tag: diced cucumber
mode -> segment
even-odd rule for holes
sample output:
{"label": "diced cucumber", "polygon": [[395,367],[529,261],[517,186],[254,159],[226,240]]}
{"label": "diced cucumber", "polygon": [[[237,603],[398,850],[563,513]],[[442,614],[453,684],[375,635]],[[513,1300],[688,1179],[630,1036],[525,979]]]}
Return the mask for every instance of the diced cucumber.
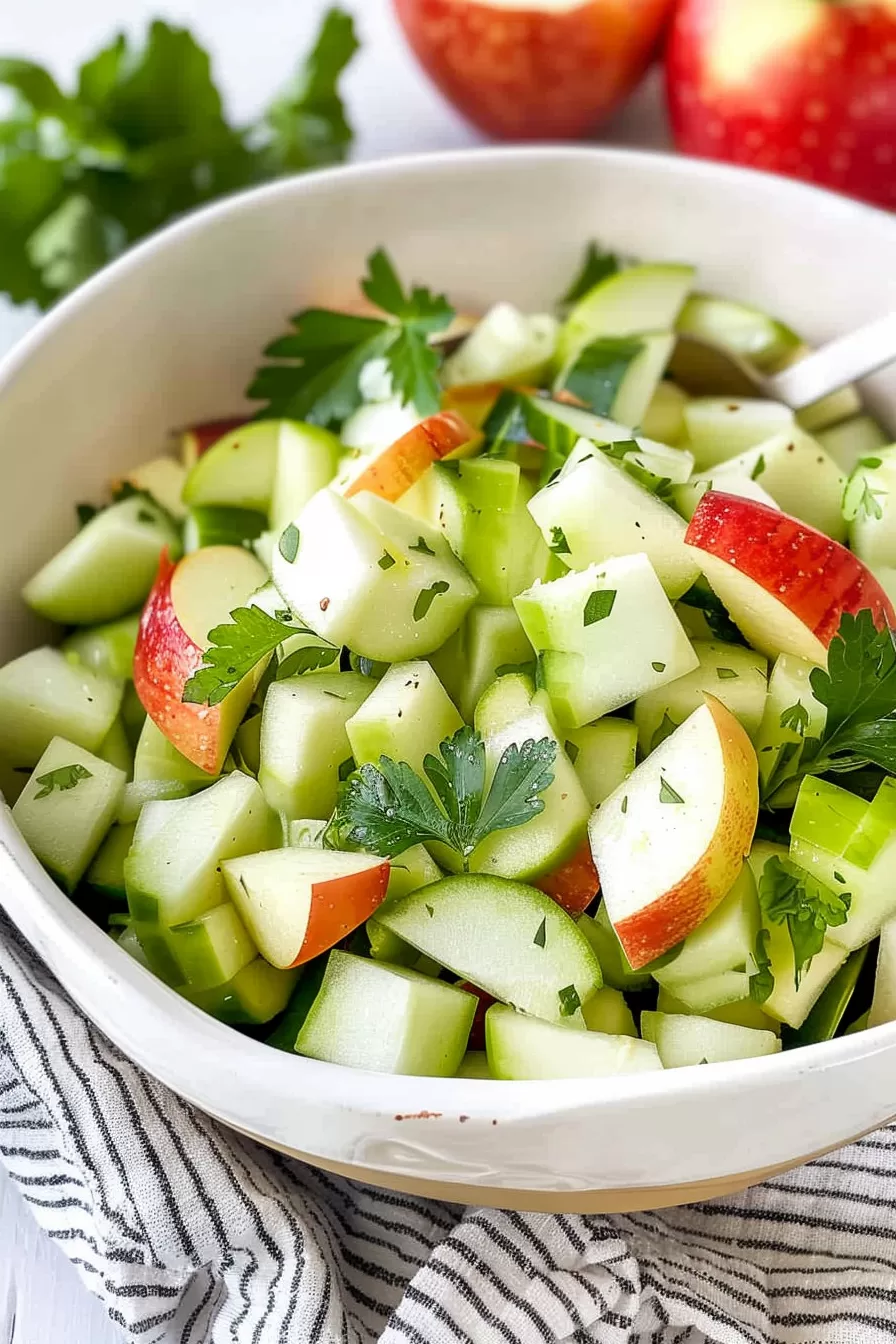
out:
{"label": "diced cucumber", "polygon": [[896,566],[896,446],[876,450],[873,455],[860,459],[854,468],[843,496],[843,514],[849,526],[849,545],[865,564],[873,568]]}
{"label": "diced cucumber", "polygon": [[255,781],[235,770],[201,793],[188,799],[178,800],[159,829],[150,836],[142,826],[138,828],[133,849],[124,865],[130,912],[136,921],[170,926],[192,920],[226,899],[220,865],[225,859],[278,846],[280,839],[280,825]]}
{"label": "diced cucumber", "polygon": [[638,338],[642,348],[634,358],[623,376],[609,411],[612,418],[626,425],[641,425],[666,371],[675,342],[674,333],[668,331],[642,332]]}
{"label": "diced cucumber", "polygon": [[491,1079],[492,1076],[489,1069],[486,1051],[467,1051],[457,1071],[455,1076],[459,1078],[486,1080]]}
{"label": "diced cucumber", "polygon": [[151,967],[146,957],[134,927],[130,924],[123,931],[117,940],[118,947],[145,969],[151,971]]}
{"label": "diced cucumber", "polygon": [[560,330],[556,354],[556,366],[561,372],[571,365],[585,347],[600,337],[637,335],[643,332],[667,330],[674,326],[693,282],[695,270],[687,265],[647,264],[624,269],[601,281],[576,303]]}
{"label": "diced cucumber", "polygon": [[463,1058],[477,1002],[476,997],[446,983],[404,968],[386,965],[335,950],[330,955],[321,989],[299,1032],[295,1047],[300,1054],[334,1063],[385,1073],[448,1077],[455,1074]]}
{"label": "diced cucumber", "polygon": [[267,527],[267,519],[265,514],[251,510],[220,506],[199,506],[190,510],[184,526],[184,549],[188,553],[206,546],[226,545],[231,546],[247,545],[259,539]]}
{"label": "diced cucumber", "polygon": [[54,737],[45,750],[12,810],[13,817],[34,853],[55,880],[70,894],[84,874],[113,822],[125,783],[125,773],[63,737]]}
{"label": "diced cucumber", "polygon": [[371,683],[372,688],[364,701],[344,725],[357,767],[369,763],[376,765],[382,755],[409,764],[418,775],[422,774],[423,759],[428,754],[438,755],[439,744],[462,727],[462,719],[430,664],[424,661],[394,664],[378,683]]}
{"label": "diced cucumber", "polygon": [[693,670],[699,662],[646,554],[623,555],[546,584],[538,584],[515,599],[515,606],[527,636],[539,655],[539,677],[564,728],[578,728]]}
{"label": "diced cucumber", "polygon": [[877,455],[879,449],[886,447],[891,441],[881,426],[870,416],[862,414],[815,433],[817,440],[825,450],[838,464],[844,473],[850,473],[862,457]]}
{"label": "diced cucumber", "polygon": [[646,436],[675,447],[686,438],[687,431],[684,412],[689,400],[687,394],[672,381],[662,380],[657,387],[651,401],[640,422]]}
{"label": "diced cucumber", "polygon": [[881,931],[878,953],[872,1002],[867,1021],[868,1028],[896,1020],[896,919],[891,919],[885,923]]}
{"label": "diced cucumber", "polygon": [[688,445],[693,453],[697,470],[706,471],[782,433],[792,432],[795,424],[793,412],[781,403],[758,399],[740,399],[720,397],[703,397],[691,400],[684,409]]}
{"label": "diced cucumber", "polygon": [[60,649],[67,656],[76,658],[78,662],[95,674],[113,678],[131,679],[133,675],[133,660],[140,618],[138,611],[107,624],[75,631],[62,642]]}
{"label": "diced cucumber", "polygon": [[[771,798],[784,783],[797,773],[806,738],[821,739],[826,722],[827,710],[814,696],[810,681],[813,664],[793,654],[781,654],[776,660],[769,679],[768,694],[762,720],[755,741],[763,790]],[[775,801],[779,806],[793,801],[793,797],[782,795]]]}
{"label": "diced cucumber", "polygon": [[325,954],[303,966],[281,974],[298,974],[300,978],[293,991],[282,1015],[274,1028],[265,1039],[266,1044],[290,1054],[294,1053],[296,1038],[320,990],[329,954]]}
{"label": "diced cucumber", "polygon": [[801,344],[799,338],[792,330],[760,310],[749,305],[708,295],[696,294],[687,298],[676,323],[678,331],[745,358],[762,372],[772,372],[782,367],[782,363],[797,352]]}
{"label": "diced cucumber", "polygon": [[443,876],[441,871],[423,844],[417,844],[397,855],[390,861],[391,869],[389,885],[387,894],[389,899],[405,896],[422,887],[438,880]]}
{"label": "diced cucumber", "polygon": [[422,954],[416,949],[388,929],[373,917],[367,921],[365,928],[370,942],[370,955],[374,960],[397,966],[406,966],[421,973],[438,977],[441,968],[430,958]]}
{"label": "diced cucumber", "polygon": [[676,983],[675,994],[683,1005],[683,1012],[700,1015],[713,1015],[721,1008],[732,1003],[743,1002],[750,992],[750,974],[748,970],[727,970],[713,975],[703,976],[688,982]]}
{"label": "diced cucumber", "polygon": [[608,1035],[597,1031],[573,1032],[515,1011],[511,1008],[495,1003],[486,1014],[486,1051],[490,1073],[494,1078],[510,1080],[606,1077],[660,1070],[662,1066],[656,1047],[648,1042],[625,1035]]}
{"label": "diced cucumber", "polygon": [[256,947],[234,905],[228,900],[191,920],[173,927],[168,936],[169,947],[180,969],[183,982],[196,990],[212,989],[229,981],[258,955]]}
{"label": "diced cucumber", "polygon": [[646,1038],[654,1041],[664,1068],[675,1068],[745,1059],[771,1055],[781,1051],[781,1040],[771,1032],[753,1029],[694,1015],[676,1015],[657,1012],[644,1012],[641,1017],[642,1031]]}
{"label": "diced cucumber", "polygon": [[307,625],[333,644],[345,644],[363,657],[390,662],[423,656],[439,648],[456,629],[475,600],[477,590],[440,533],[386,501],[365,493],[348,500],[327,489],[318,493],[304,509],[299,522],[298,550],[292,560],[278,547],[273,558],[273,579],[291,608]]}
{"label": "diced cucumber", "polygon": [[110,621],[131,611],[145,599],[153,584],[161,553],[165,548],[175,560],[181,549],[180,535],[168,516],[148,498],[139,495],[122,500],[97,514],[23,587],[23,598],[36,612],[62,624],[87,625]]}
{"label": "diced cucumber", "polygon": [[747,997],[749,993],[749,975],[756,969],[753,961],[760,924],[757,885],[749,865],[745,863],[737,880],[722,902],[685,940],[677,956],[669,963],[653,972],[655,980],[691,1006],[696,1006],[695,996],[687,991],[694,985],[730,974],[732,986],[735,979],[740,980],[739,992],[729,993],[720,982],[718,988],[721,998],[710,991],[703,996],[705,1007],[712,1008]]}
{"label": "diced cucumber", "polygon": [[278,536],[289,523],[298,516],[312,496],[331,481],[336,473],[338,460],[343,448],[338,437],[324,428],[310,424],[286,421],[282,424],[276,447],[272,491],[269,511],[270,527]]}
{"label": "diced cucumber", "polygon": [[790,1044],[806,1045],[832,1039],[840,1028],[853,996],[858,979],[870,949],[865,945],[852,953],[834,976],[818,999],[802,1025],[791,1039]]}
{"label": "diced cucumber", "polygon": [[279,970],[257,956],[228,982],[210,990],[198,990],[186,986],[178,988],[178,992],[209,1014],[230,1025],[258,1025],[268,1022],[284,1010],[295,987],[299,972],[295,970]]}
{"label": "diced cucumber", "polygon": [[335,807],[341,768],[350,772],[352,752],[346,730],[346,724],[378,683],[352,672],[337,672],[273,682],[265,697],[261,727],[259,782],[271,807],[289,818],[327,818]]}
{"label": "diced cucumber", "polygon": [[[161,456],[146,461],[131,469],[123,480],[135,490],[147,494],[178,522],[182,522],[187,513],[182,501],[182,491],[186,476],[186,467],[172,456]],[[123,482],[116,482],[113,489],[119,489]]]}
{"label": "diced cucumber", "polygon": [[181,780],[144,780],[144,781],[126,783],[115,819],[120,825],[135,822],[140,817],[145,806],[155,802],[185,799],[197,790]]}
{"label": "diced cucumber", "polygon": [[513,607],[486,606],[477,604],[468,614],[462,626],[429,660],[466,722],[472,721],[476,705],[484,692],[499,676],[524,667],[534,674],[535,656]]}
{"label": "diced cucumber", "polygon": [[127,780],[131,777],[133,770],[134,753],[131,748],[122,718],[118,716],[114,721],[108,733],[101,744],[96,753],[101,759],[123,771]]}
{"label": "diced cucumber", "polygon": [[604,980],[607,985],[621,991],[639,991],[650,987],[651,977],[647,971],[634,971],[630,965],[609,918],[605,904],[602,900],[594,919],[583,913],[577,922],[577,926],[595,951],[601,966]]}
{"label": "diced cucumber", "polygon": [[449,877],[381,907],[377,917],[381,924],[463,979],[527,1013],[573,1027],[583,1027],[580,1008],[602,984],[600,966],[590,944],[555,902],[536,889],[501,878],[472,875]]}
{"label": "diced cucumber", "polygon": [[126,903],[126,892],[124,873],[124,864],[132,844],[135,830],[135,823],[114,823],[108,831],[86,873],[86,880],[89,885],[113,901]]}
{"label": "diced cucumber", "polygon": [[625,1036],[637,1038],[638,1034],[632,1013],[621,992],[609,986],[603,986],[583,1006],[582,1012],[588,1030],[611,1036]]}
{"label": "diced cucumber", "polygon": [[[343,446],[365,456],[380,452],[401,438],[420,422],[420,417],[415,407],[405,404],[398,395],[387,399],[362,405],[342,425],[340,435]],[[344,473],[339,469],[339,478]]]}
{"label": "diced cucumber", "polygon": [[301,818],[286,821],[286,842],[289,847],[312,848],[323,848],[323,837],[327,824],[326,820]]}
{"label": "diced cucumber", "polygon": [[557,742],[557,753],[552,766],[553,781],[542,795],[543,809],[538,815],[515,829],[495,831],[477,846],[470,858],[470,871],[529,881],[552,872],[570,858],[584,838],[590,807],[572,765],[557,737],[541,694],[532,694],[532,684],[524,676],[508,675],[492,684],[484,694],[476,710],[474,723],[485,744],[487,777],[490,782],[503,754],[511,745],[547,739]]}
{"label": "diced cucumber", "polygon": [[638,431],[607,418],[598,416],[580,407],[539,397],[530,400],[534,409],[549,422],[555,422],[573,430],[588,442],[577,446],[570,455],[569,468],[591,450],[590,445],[606,446],[634,442],[638,448],[626,453],[626,460],[661,479],[665,478],[674,484],[686,483],[694,468],[694,457],[688,450],[672,447],[647,437]]}
{"label": "diced cucumber", "polygon": [[280,435],[291,432],[293,423],[281,420],[256,420],[240,426],[227,433],[202,454],[189,471],[182,493],[183,502],[190,508],[213,505],[244,509],[267,514],[270,506]]}
{"label": "diced cucumber", "polygon": [[0,741],[4,755],[16,766],[35,765],[54,737],[66,738],[88,751],[95,752],[107,736],[116,718],[122,698],[122,683],[93,673],[83,666],[74,664],[55,648],[43,647],[31,651],[0,667]]}
{"label": "diced cucumber", "polygon": [[[771,1031],[778,1036],[781,1031],[781,1023],[765,1013],[760,1005],[749,998],[725,1004],[713,1009],[704,1009],[699,1015],[711,1017],[717,1020],[755,1029]],[[657,1011],[669,1014],[688,1014],[694,1011],[669,991],[660,986],[657,999]]]}
{"label": "diced cucumber", "polygon": [[168,780],[180,782],[189,786],[191,791],[202,789],[215,781],[216,776],[211,775],[188,760],[172,745],[153,721],[146,718],[136,748],[133,773],[135,782]]}
{"label": "diced cucumber", "polygon": [[770,961],[769,968],[774,978],[774,989],[762,1006],[766,1013],[793,1028],[801,1027],[815,1004],[846,960],[848,951],[827,937],[820,951],[813,958],[810,965],[803,969],[798,990],[795,985],[793,948],[787,925],[765,922],[769,935],[765,948]]}
{"label": "diced cucumber", "polygon": [[445,361],[442,372],[442,383],[447,387],[495,382],[539,383],[552,361],[556,350],[559,328],[557,320],[549,314],[525,315],[509,303],[501,302],[492,307],[474,328],[457,351]]}
{"label": "diced cucumber", "polygon": [[766,658],[745,647],[713,641],[694,641],[692,646],[700,666],[673,682],[642,695],[635,702],[634,716],[640,751],[644,757],[702,704],[707,694],[721,701],[739,720],[751,738],[758,732],[766,702],[768,666]]}
{"label": "diced cucumber", "polygon": [[591,807],[597,807],[633,772],[636,762],[637,726],[629,720],[607,716],[594,724],[570,731],[564,742],[564,748],[571,761]]}
{"label": "diced cucumber", "polygon": [[571,568],[580,570],[610,558],[646,552],[666,593],[675,600],[692,587],[700,571],[684,544],[685,524],[676,511],[631,477],[624,468],[593,447],[533,497],[528,506],[546,541]]}

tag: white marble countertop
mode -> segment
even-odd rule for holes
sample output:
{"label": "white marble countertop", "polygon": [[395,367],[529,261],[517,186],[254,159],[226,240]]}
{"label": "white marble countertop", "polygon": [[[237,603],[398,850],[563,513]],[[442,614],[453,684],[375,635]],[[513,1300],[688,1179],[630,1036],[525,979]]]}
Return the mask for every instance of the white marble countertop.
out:
{"label": "white marble countertop", "polygon": [[[249,118],[291,72],[330,0],[259,0],[251,7],[241,0],[128,0],[125,24],[120,0],[30,0],[25,4],[3,5],[0,14],[0,54],[25,56],[46,63],[64,84],[77,64],[120,26],[138,33],[150,16],[188,24],[211,51],[233,115]],[[355,15],[364,46],[345,81],[351,118],[356,130],[355,157],[372,158],[406,151],[465,147],[482,143],[482,137],[459,118],[418,70],[392,18],[390,0],[341,0]],[[5,1344],[121,1344],[122,1338],[59,1249],[40,1231],[0,1165],[0,1340]],[[601,138],[614,142],[662,147],[667,144],[658,79],[653,75]],[[0,354],[37,319],[28,309],[14,309],[0,301]]]}

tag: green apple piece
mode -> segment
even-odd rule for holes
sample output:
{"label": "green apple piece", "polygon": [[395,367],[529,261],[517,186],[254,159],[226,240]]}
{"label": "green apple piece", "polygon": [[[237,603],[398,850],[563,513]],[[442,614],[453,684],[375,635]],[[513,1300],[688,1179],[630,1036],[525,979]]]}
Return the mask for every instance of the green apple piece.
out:
{"label": "green apple piece", "polygon": [[655,1044],[664,1068],[676,1068],[768,1056],[781,1051],[781,1041],[774,1033],[736,1025],[703,1016],[666,1014],[659,1012],[644,1012],[641,1017],[642,1033]]}
{"label": "green apple piece", "polygon": [[131,777],[133,770],[134,754],[131,748],[122,718],[119,716],[114,720],[110,729],[96,753],[104,761],[124,771],[127,780]]}
{"label": "green apple piece", "polygon": [[[768,683],[768,693],[761,723],[755,739],[763,793],[770,797],[797,772],[806,739],[821,739],[826,724],[827,710],[815,697],[811,687],[810,677],[814,664],[796,655],[785,653],[776,658]],[[783,794],[776,801],[778,805],[792,803],[793,797]]]}
{"label": "green apple piece", "polygon": [[676,328],[681,333],[746,359],[762,372],[775,372],[801,349],[800,339],[793,331],[758,308],[735,301],[696,293],[687,299],[678,317]]}
{"label": "green apple piece", "polygon": [[134,654],[140,618],[139,611],[110,622],[97,626],[77,630],[67,637],[60,646],[61,652],[98,675],[122,679],[132,679]]}
{"label": "green apple piece", "polygon": [[134,782],[153,780],[167,780],[178,781],[190,786],[192,791],[197,791],[214,782],[216,778],[192,763],[173,746],[153,721],[147,717],[142,727],[134,758]]}
{"label": "green apple piece", "polygon": [[605,1034],[598,1031],[574,1032],[516,1011],[511,1007],[495,1004],[485,1013],[486,1053],[491,1076],[497,1079],[518,1080],[606,1077],[655,1071],[662,1067],[656,1048],[648,1042],[626,1034]]}
{"label": "green apple piece", "polygon": [[556,366],[562,375],[575,361],[584,348],[599,338],[613,336],[633,336],[645,332],[667,330],[674,326],[692,285],[695,273],[693,267],[670,264],[648,264],[630,267],[602,280],[574,305],[560,331],[556,353]]}
{"label": "green apple piece", "polygon": [[686,426],[684,412],[689,400],[687,393],[671,380],[664,379],[658,385],[640,423],[644,433],[648,436],[670,446],[676,446],[686,439]]}
{"label": "green apple piece", "polygon": [[181,552],[181,535],[171,519],[154,501],[140,494],[122,500],[98,512],[24,587],[22,597],[37,613],[62,624],[91,625],[121,617],[143,602],[152,588],[163,549],[175,560]]}
{"label": "green apple piece", "polygon": [[463,726],[463,721],[431,665],[424,660],[394,664],[378,683],[373,683],[370,692],[345,725],[351,752],[358,767],[368,763],[376,765],[383,754],[396,762],[406,762],[419,775],[422,771],[424,757],[429,754],[438,755],[439,744]]}
{"label": "green apple piece", "polygon": [[638,1034],[632,1013],[621,991],[605,985],[595,993],[581,1009],[588,1030],[611,1036],[625,1036],[637,1038]]}
{"label": "green apple piece", "polygon": [[466,722],[472,721],[476,705],[484,692],[498,677],[522,670],[534,675],[535,656],[514,607],[476,605],[472,608],[459,630],[429,660]]}
{"label": "green apple piece", "polygon": [[262,712],[259,782],[271,807],[289,818],[328,818],[335,807],[340,774],[352,771],[352,752],[345,726],[377,684],[373,680],[352,672],[337,672],[275,681],[268,689]]}
{"label": "green apple piece", "polygon": [[816,433],[817,440],[825,450],[838,464],[845,473],[850,474],[861,458],[878,455],[878,451],[890,444],[891,440],[879,424],[869,415],[861,414]]}
{"label": "green apple piece", "polygon": [[83,876],[114,820],[125,784],[125,773],[75,744],[57,736],[49,743],[12,810],[12,816],[35,855],[55,880],[70,894]]}
{"label": "green apple piece", "polygon": [[706,1007],[715,1007],[749,996],[749,975],[756,969],[753,960],[760,923],[757,884],[749,865],[745,863],[738,878],[727,895],[705,920],[686,938],[676,957],[669,963],[656,969],[653,974],[657,982],[690,1005],[696,1006],[694,995],[689,991],[695,982],[702,983],[730,975],[732,986],[738,980],[739,992],[727,993],[720,982],[718,989],[724,995],[711,1002],[712,991],[704,995]]}
{"label": "green apple piece", "polygon": [[896,446],[876,450],[873,454],[860,459],[851,473],[843,498],[843,514],[849,526],[849,545],[863,562],[873,568],[896,567]]}
{"label": "green apple piece", "polygon": [[570,917],[549,897],[534,888],[502,878],[473,874],[446,878],[381,907],[377,916],[380,923],[454,974],[527,1013],[568,1026],[583,1028],[580,1008],[602,984],[600,967],[592,948]]}
{"label": "green apple piece", "polygon": [[539,678],[564,729],[578,728],[693,670],[700,663],[647,556],[642,553],[617,557],[545,584],[538,584],[515,599],[515,607],[531,644],[539,654]]}
{"label": "green apple piece", "polygon": [[881,931],[878,953],[872,1002],[867,1021],[868,1028],[896,1020],[896,918],[886,922]]}
{"label": "green apple piece", "polygon": [[603,802],[632,772],[636,766],[637,726],[629,720],[607,716],[596,723],[569,731],[564,743],[564,748],[571,762],[592,808]]}
{"label": "green apple piece", "polygon": [[176,780],[146,780],[138,782],[131,781],[125,785],[115,820],[122,825],[136,822],[141,816],[145,807],[153,802],[185,799],[198,790],[184,782]]}
{"label": "green apple piece", "polygon": [[673,600],[685,594],[699,576],[699,569],[684,545],[685,523],[676,511],[628,474],[623,466],[592,445],[586,453],[570,458],[559,478],[549,483],[531,499],[529,509],[547,542],[570,568],[580,570],[610,558],[645,552],[666,592]]}
{"label": "green apple piece", "polygon": [[[674,333],[667,331],[640,332],[631,344],[635,354],[623,353],[621,365],[618,361],[620,353],[614,343],[608,352],[602,343],[604,338],[597,338],[596,351],[603,360],[605,351],[609,354],[612,368],[607,370],[606,382],[602,380],[598,395],[605,403],[597,409],[606,409],[614,420],[626,425],[639,425],[644,417],[667,368],[675,343]],[[581,386],[577,378],[577,359],[563,368],[554,383],[555,396],[565,389],[587,398],[589,389]],[[587,359],[590,352],[586,346],[580,353],[581,358]]]}
{"label": "green apple piece", "polygon": [[772,497],[784,512],[805,522],[838,541],[846,540],[846,526],[841,509],[846,480],[839,466],[811,436],[798,427],[793,427],[698,475],[697,479],[711,479],[714,490],[725,491],[728,480],[735,478],[754,480]]}
{"label": "green apple piece", "polygon": [[[712,480],[702,477],[695,477],[685,484],[672,486],[669,493],[669,498],[682,518],[690,521],[704,495],[713,488]],[[758,482],[747,477],[727,475],[719,489],[723,489],[726,493],[752,500],[779,511],[780,506]]]}
{"label": "green apple piece", "polygon": [[297,551],[279,546],[273,557],[273,580],[291,608],[315,633],[335,644],[347,646],[364,657],[391,663],[425,655],[440,647],[457,628],[476,599],[477,589],[439,532],[387,502],[366,492],[347,500],[327,488],[313,497],[297,522]]}
{"label": "green apple piece", "polygon": [[171,928],[167,936],[168,945],[181,973],[180,982],[198,990],[213,989],[227,982],[258,955],[258,951],[235,907],[231,902],[226,901],[194,919]]}
{"label": "green apple piece", "polygon": [[187,922],[226,900],[220,865],[226,859],[276,847],[280,842],[280,826],[256,781],[235,770],[204,791],[186,799],[154,804],[155,811],[144,821],[148,808],[144,807],[125,870],[129,909],[136,922],[170,926]]}
{"label": "green apple piece", "polygon": [[699,471],[707,471],[779,434],[791,432],[795,426],[794,413],[782,403],[767,400],[718,397],[700,397],[688,402],[683,412],[688,444],[694,455],[695,465]]}
{"label": "green apple piece", "polygon": [[651,976],[647,970],[637,971],[633,970],[624,952],[607,913],[605,904],[602,900],[593,919],[585,913],[578,918],[577,925],[595,951],[602,969],[603,979],[607,985],[620,991],[633,992],[650,988]]}
{"label": "green apple piece", "polygon": [[[724,1004],[712,1009],[701,1010],[700,1015],[714,1018],[716,1020],[754,1029],[771,1031],[778,1036],[781,1031],[781,1023],[764,1012],[761,1006],[751,999],[747,998],[742,1000]],[[665,988],[660,986],[657,999],[657,1011],[670,1014],[690,1014],[695,1011]]]}
{"label": "green apple piece", "polygon": [[296,985],[300,973],[296,970],[278,970],[259,956],[235,974],[231,980],[212,989],[200,990],[186,985],[178,987],[178,993],[203,1010],[229,1025],[238,1026],[262,1025],[285,1010]]}
{"label": "green apple piece", "polygon": [[204,547],[222,545],[237,546],[253,544],[267,530],[267,516],[257,511],[216,505],[194,507],[189,511],[184,527],[184,550],[188,553]]}
{"label": "green apple piece", "polygon": [[0,668],[0,739],[5,757],[16,767],[35,765],[54,737],[63,737],[90,752],[96,752],[108,734],[117,716],[122,699],[123,683],[96,674],[66,658],[59,650],[43,647],[30,651]]}
{"label": "green apple piece", "polygon": [[852,953],[829,982],[799,1029],[791,1039],[790,1044],[808,1045],[832,1039],[837,1033],[844,1019],[870,948],[866,944]]}
{"label": "green apple piece", "polygon": [[272,490],[269,511],[270,527],[278,537],[289,523],[300,514],[303,508],[318,490],[328,485],[335,475],[338,461],[343,449],[339,438],[322,427],[305,423],[284,421],[276,444]]}
{"label": "green apple piece", "polygon": [[455,1076],[459,1078],[485,1080],[493,1078],[488,1066],[486,1051],[467,1051],[459,1067]]}
{"label": "green apple piece", "polygon": [[321,989],[297,1036],[295,1047],[299,1054],[333,1063],[384,1073],[446,1077],[454,1076],[463,1058],[477,1004],[477,997],[446,983],[401,967],[388,966],[334,949],[329,958]]}
{"label": "green apple piece", "polygon": [[830,928],[828,939],[848,950],[855,950],[877,936],[884,924],[896,914],[896,884],[891,880],[896,849],[896,778],[885,778],[871,803],[826,780],[808,776],[802,781],[791,821],[790,857],[835,892],[850,892],[851,901],[848,918],[842,926]]}
{"label": "green apple piece", "polygon": [[447,387],[495,382],[524,382],[539,383],[554,359],[560,326],[554,317],[546,313],[526,315],[509,303],[501,302],[492,307],[472,330],[458,350],[445,361],[442,371],[442,383]]}
{"label": "green apple piece", "polygon": [[[554,871],[573,854],[584,838],[590,808],[585,793],[557,735],[543,693],[534,693],[530,679],[511,673],[492,684],[485,692],[475,712],[475,727],[484,740],[487,778],[489,784],[504,752],[512,745],[548,739],[557,743],[557,753],[552,767],[553,781],[542,794],[543,810],[521,826],[492,833],[477,846],[469,860],[470,871],[529,881]],[[452,858],[446,854],[446,867]]]}
{"label": "green apple piece", "polygon": [[279,420],[255,420],[239,427],[215,442],[196,462],[189,472],[182,493],[183,502],[190,508],[213,505],[252,510],[267,515],[270,505],[281,434],[293,432],[293,422]]}
{"label": "green apple piece", "polygon": [[114,823],[108,831],[86,873],[86,880],[89,886],[102,894],[111,901],[123,904],[127,901],[124,874],[124,863],[132,844],[135,830],[135,823]]}
{"label": "green apple piece", "polygon": [[[637,430],[569,403],[530,397],[528,403],[539,419],[571,429],[582,438],[569,454],[568,463],[569,470],[592,450],[595,444],[605,450],[623,442],[626,446],[625,461],[662,480],[666,479],[673,484],[685,483],[694,471],[694,459],[690,451],[670,446],[649,437]],[[633,443],[637,446],[629,450],[628,445]]]}
{"label": "green apple piece", "polygon": [[635,702],[634,717],[641,754],[645,756],[702,704],[706,695],[714,696],[734,714],[752,739],[757,734],[765,708],[768,684],[768,663],[764,656],[744,647],[720,642],[695,640],[692,645],[700,666],[673,682],[640,696]]}

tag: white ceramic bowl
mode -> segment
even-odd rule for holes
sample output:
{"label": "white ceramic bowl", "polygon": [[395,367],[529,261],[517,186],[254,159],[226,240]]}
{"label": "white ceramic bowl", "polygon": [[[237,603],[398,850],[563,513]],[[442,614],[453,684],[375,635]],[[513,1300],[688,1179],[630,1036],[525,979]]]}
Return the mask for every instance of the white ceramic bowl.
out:
{"label": "white ceramic bowl", "polygon": [[[0,437],[5,457],[0,509],[3,659],[22,651],[39,633],[19,601],[20,584],[72,531],[74,501],[98,497],[110,475],[157,452],[171,427],[237,410],[263,344],[284,329],[286,316],[310,301],[327,303],[353,293],[367,253],[382,242],[394,253],[403,275],[445,290],[461,305],[477,307],[507,297],[530,309],[550,305],[567,285],[585,242],[594,237],[630,256],[698,262],[701,286],[769,307],[814,340],[830,336],[896,306],[896,219],[789,181],[692,161],[608,150],[540,148],[404,159],[285,181],[209,208],[142,245],[65,301],[19,346],[0,371]],[[268,1143],[380,1184],[511,1206],[568,1209],[648,1207],[727,1191],[855,1137],[896,1115],[896,1024],[768,1059],[624,1079],[515,1083],[385,1076],[337,1067],[273,1051],[203,1015],[135,964],[61,894],[32,857],[3,809],[0,819],[0,901],[85,1013],[132,1059],[204,1110]],[[873,383],[878,409],[896,423],[896,374]]]}

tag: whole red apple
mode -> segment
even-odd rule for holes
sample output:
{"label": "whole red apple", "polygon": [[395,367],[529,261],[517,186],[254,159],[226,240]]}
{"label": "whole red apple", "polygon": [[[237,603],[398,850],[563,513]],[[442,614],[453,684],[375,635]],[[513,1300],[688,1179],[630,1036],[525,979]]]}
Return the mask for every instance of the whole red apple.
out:
{"label": "whole red apple", "polygon": [[896,204],[896,3],[892,0],[680,0],[671,28],[666,65],[669,108],[677,147],[688,153],[738,163],[807,180],[891,208]]}
{"label": "whole red apple", "polygon": [[442,92],[468,119],[492,136],[509,139],[554,139],[580,136],[605,119],[634,88],[646,68],[674,0],[395,0],[395,8],[410,44],[425,69]]}

